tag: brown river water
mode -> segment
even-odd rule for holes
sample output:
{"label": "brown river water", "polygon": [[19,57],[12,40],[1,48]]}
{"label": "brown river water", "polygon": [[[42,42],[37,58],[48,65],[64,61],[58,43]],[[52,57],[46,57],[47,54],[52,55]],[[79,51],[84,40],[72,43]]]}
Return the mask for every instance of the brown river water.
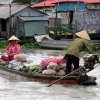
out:
{"label": "brown river water", "polygon": [[[95,68],[95,69],[88,73],[88,74],[92,76],[96,76],[97,78],[96,83],[97,81],[97,85],[91,85],[87,86],[79,85],[63,85],[55,84],[50,87],[45,87],[49,84],[46,84],[38,82],[25,82],[21,80],[13,79],[9,78],[6,76],[2,74],[0,74],[0,100],[100,100],[100,66],[99,66]],[[39,62],[41,61],[41,59],[52,56],[59,57],[64,55],[65,53],[65,51],[63,50],[47,50],[43,49],[38,50],[34,50],[30,49],[32,50],[22,50],[22,52],[26,53],[31,56],[34,61]],[[87,53],[85,52],[84,52],[79,55],[81,56]],[[2,49],[1,52],[4,52]]]}

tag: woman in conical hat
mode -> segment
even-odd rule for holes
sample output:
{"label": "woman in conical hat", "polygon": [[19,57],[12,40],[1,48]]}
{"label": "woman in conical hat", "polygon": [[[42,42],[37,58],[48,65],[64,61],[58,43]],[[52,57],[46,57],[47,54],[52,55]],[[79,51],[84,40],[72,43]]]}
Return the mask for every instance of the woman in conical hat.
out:
{"label": "woman in conical hat", "polygon": [[78,69],[79,67],[79,53],[85,49],[85,47],[88,51],[88,52],[92,54],[93,52],[88,41],[89,39],[90,41],[90,38],[87,32],[86,31],[85,29],[84,31],[83,31],[76,33],[76,37],[77,36],[73,41],[69,48],[67,50],[66,55],[65,59],[66,57],[66,74],[70,73],[71,71],[71,67],[72,63],[74,66],[74,70]]}
{"label": "woman in conical hat", "polygon": [[13,36],[8,39],[9,44],[6,48],[6,52],[8,56],[3,55],[2,54],[1,59],[5,61],[9,61],[14,60],[14,57],[15,55],[20,53],[20,45],[16,42],[20,41],[18,38],[13,35]]}

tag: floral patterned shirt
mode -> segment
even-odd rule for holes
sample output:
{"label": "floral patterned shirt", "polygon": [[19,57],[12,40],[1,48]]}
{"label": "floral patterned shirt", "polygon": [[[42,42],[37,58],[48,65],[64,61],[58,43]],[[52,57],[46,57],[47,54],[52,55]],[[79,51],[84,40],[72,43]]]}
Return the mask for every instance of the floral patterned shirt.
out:
{"label": "floral patterned shirt", "polygon": [[20,53],[20,45],[18,44],[13,44],[15,45],[9,44],[6,49],[6,54],[7,52],[8,56],[15,56],[15,55]]}

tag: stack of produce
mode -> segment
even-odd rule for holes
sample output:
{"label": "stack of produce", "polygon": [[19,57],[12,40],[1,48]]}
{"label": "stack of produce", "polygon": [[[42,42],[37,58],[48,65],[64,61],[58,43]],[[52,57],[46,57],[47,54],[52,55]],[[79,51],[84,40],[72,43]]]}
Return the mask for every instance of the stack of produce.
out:
{"label": "stack of produce", "polygon": [[63,64],[58,65],[57,63],[51,62],[50,62],[47,67],[47,69],[43,70],[42,74],[45,75],[56,75],[60,76],[65,75],[66,64],[65,63]]}
{"label": "stack of produce", "polygon": [[[34,74],[38,75],[42,74],[41,75],[43,74],[44,75],[59,75],[60,76],[65,75],[66,63],[66,62],[62,57],[58,58],[52,57],[43,59],[40,63],[37,63],[33,62],[29,63],[25,62],[26,58],[26,56],[25,55],[21,56],[22,55],[18,55],[14,58],[16,58],[16,60],[13,60],[9,62],[7,66],[8,68],[23,72],[29,74],[36,75]],[[2,63],[3,65],[3,62]]]}
{"label": "stack of produce", "polygon": [[42,70],[42,74],[45,75],[57,75],[62,76],[60,75],[65,75],[65,71],[66,63],[65,59],[64,59],[61,57],[58,58],[52,57],[48,58],[46,58],[41,61],[40,65],[39,70]]}
{"label": "stack of produce", "polygon": [[31,74],[41,74],[42,72],[43,71],[39,70],[39,64],[33,62],[29,64],[26,64],[28,63],[21,65],[23,66],[17,66],[13,68],[13,69],[23,72]]}
{"label": "stack of produce", "polygon": [[65,75],[66,64],[65,61],[61,58],[56,58],[58,59],[54,58],[45,58],[47,59],[43,59],[40,64],[34,63],[36,62],[31,62],[30,64],[24,63],[22,65],[18,66],[15,66],[11,68],[22,72],[23,72],[35,75],[35,74],[40,75],[40,74],[47,75],[57,75],[62,76],[60,75]]}
{"label": "stack of produce", "polygon": [[48,69],[47,68],[47,67],[51,61],[52,62],[57,63],[59,65],[65,63],[66,63],[65,59],[64,59],[61,57],[58,58],[52,57],[48,58],[46,58],[41,61],[39,69],[42,70]]}

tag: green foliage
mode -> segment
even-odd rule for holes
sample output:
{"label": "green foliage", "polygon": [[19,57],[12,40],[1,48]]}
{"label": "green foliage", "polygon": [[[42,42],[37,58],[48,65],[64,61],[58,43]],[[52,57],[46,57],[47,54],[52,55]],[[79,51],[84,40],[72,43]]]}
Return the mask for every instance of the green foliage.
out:
{"label": "green foliage", "polygon": [[[98,45],[92,45],[91,47],[93,51],[100,51],[100,44],[96,44]],[[64,48],[64,50],[67,50],[69,48]],[[84,50],[85,51],[87,51],[86,47]]]}
{"label": "green foliage", "polygon": [[[37,42],[28,42],[22,45],[21,44],[21,48],[40,48]],[[7,40],[0,40],[0,48],[6,48],[8,44]],[[100,44],[96,45],[92,45],[91,47],[93,51],[100,51]],[[69,48],[64,48],[64,50],[67,50]],[[85,51],[87,51],[86,48]]]}
{"label": "green foliage", "polygon": [[[61,34],[63,32],[67,32],[64,30],[59,26],[56,27],[58,28],[56,28],[59,33]],[[70,30],[73,30],[71,25],[69,24],[64,26]],[[56,29],[54,27],[49,29],[50,31],[54,31]]]}
{"label": "green foliage", "polygon": [[3,40],[0,40],[0,48],[6,48],[7,44],[8,45],[7,41]]}
{"label": "green foliage", "polygon": [[21,44],[21,48],[39,48],[39,46],[37,42],[28,42],[22,45]]}
{"label": "green foliage", "polygon": [[63,49],[65,50],[65,51],[69,48],[67,47]]}
{"label": "green foliage", "polygon": [[95,51],[100,51],[100,44],[92,46],[91,47],[94,52]]}
{"label": "green foliage", "polygon": [[[93,51],[100,51],[100,44],[96,44],[98,45],[92,45],[91,47]],[[84,50],[87,51],[87,49]]]}
{"label": "green foliage", "polygon": [[[37,42],[28,42],[22,45],[21,44],[21,48],[39,48],[39,46]],[[0,48],[4,48],[5,49],[7,47],[8,43],[6,40],[0,40]]]}
{"label": "green foliage", "polygon": [[72,27],[72,26],[73,25],[69,24],[64,27],[66,27],[71,30],[73,30]]}

